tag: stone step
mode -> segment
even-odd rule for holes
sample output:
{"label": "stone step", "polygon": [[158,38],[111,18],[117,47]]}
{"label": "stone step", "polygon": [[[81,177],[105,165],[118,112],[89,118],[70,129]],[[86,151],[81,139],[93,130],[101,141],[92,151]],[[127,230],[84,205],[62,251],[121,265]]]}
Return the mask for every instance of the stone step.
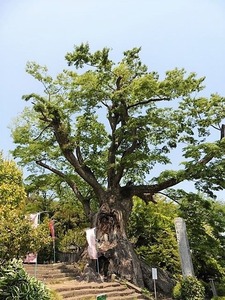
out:
{"label": "stone step", "polygon": [[39,280],[43,281],[47,283],[53,282],[60,282],[69,281],[73,280],[76,276],[77,275],[73,266],[72,265],[56,264],[49,264],[43,265],[37,264],[39,265],[31,264],[24,264],[24,267],[26,271],[30,276],[35,277]]}
{"label": "stone step", "polygon": [[[122,285],[118,282],[117,281],[109,282],[103,282],[99,283],[95,282],[91,282],[81,281],[81,282],[74,280],[74,281],[67,283],[66,282],[63,286],[59,287],[59,290],[63,291],[65,289],[73,289],[75,285],[76,287],[76,289],[84,289],[88,287],[92,289],[99,288],[106,288],[111,287],[118,288],[125,285]],[[54,285],[53,286],[54,288]],[[56,286],[57,288],[57,285]]]}
{"label": "stone step", "polygon": [[129,300],[140,299],[145,300],[144,296],[139,291],[139,293],[132,288],[128,288],[126,285],[116,282],[92,283],[71,281],[70,283],[65,283],[61,285],[50,285],[49,287],[56,291],[66,300],[71,300],[75,299],[79,300],[96,299],[97,295],[102,294],[106,294],[108,299],[116,300],[123,299]]}
{"label": "stone step", "polygon": [[66,266],[71,266],[71,265],[64,263],[55,263],[41,264],[37,263],[39,264],[31,263],[25,263],[22,265],[26,268],[38,266],[40,268],[46,269],[59,268]]}
{"label": "stone step", "polygon": [[67,270],[74,271],[75,269],[73,265],[65,264],[36,264],[25,264],[23,265],[26,270],[31,271],[37,269],[41,271],[42,272],[46,272],[48,273],[54,271],[59,271],[64,272],[62,271]]}
{"label": "stone step", "polygon": [[[132,295],[125,296],[121,296],[118,294],[114,296],[113,296],[106,294],[107,297],[107,300],[147,300],[141,296],[137,293],[133,293]],[[91,295],[76,296],[67,298],[63,298],[63,299],[70,300],[95,300],[97,297],[97,295],[89,294]],[[100,294],[105,294],[104,292]]]}
{"label": "stone step", "polygon": [[51,272],[43,272],[38,269],[36,270],[26,270],[29,275],[34,276],[36,275],[37,276],[45,278],[47,277],[52,278],[57,277],[55,278],[66,277],[74,277],[76,276],[75,272],[67,270],[64,271],[64,272],[61,270],[55,271],[55,270]]}
{"label": "stone step", "polygon": [[47,264],[43,265],[25,264],[24,267],[28,273],[32,276],[36,275],[36,278],[46,283],[49,288],[56,291],[63,299],[68,300],[95,300],[98,295],[104,294],[107,296],[107,300],[143,300],[147,299],[141,294],[141,289],[138,288],[131,284],[123,284],[117,281],[107,282],[99,282],[101,283],[93,282],[79,281],[75,280],[77,275],[78,275],[73,265],[61,263],[55,264]]}
{"label": "stone step", "polygon": [[[137,293],[133,293],[133,294],[128,296],[124,296],[120,299],[127,300],[146,300],[146,298],[143,298],[143,296]],[[119,299],[117,295],[116,297],[108,297],[107,300],[119,300],[120,298]],[[153,298],[151,299],[153,300]]]}
{"label": "stone step", "polygon": [[[108,300],[112,299],[116,300],[123,299],[136,300],[143,299],[143,298],[140,294],[136,293],[125,294],[115,293],[110,293],[102,291],[100,294],[102,294],[106,295],[107,299]],[[79,295],[77,295],[75,294],[69,297],[62,295],[63,299],[68,300],[74,299],[81,300],[96,299],[99,294],[89,293],[91,294],[86,293],[85,294]]]}
{"label": "stone step", "polygon": [[130,294],[134,291],[126,289],[126,287],[122,286],[116,287],[118,288],[113,287],[103,288],[102,287],[96,288],[89,287],[87,286],[82,289],[72,288],[74,289],[66,290],[65,289],[62,291],[57,289],[56,291],[60,292],[61,295],[65,298],[67,298],[73,296],[80,296],[88,294],[92,295],[96,295],[100,294],[104,291],[107,295],[116,294],[125,295]]}

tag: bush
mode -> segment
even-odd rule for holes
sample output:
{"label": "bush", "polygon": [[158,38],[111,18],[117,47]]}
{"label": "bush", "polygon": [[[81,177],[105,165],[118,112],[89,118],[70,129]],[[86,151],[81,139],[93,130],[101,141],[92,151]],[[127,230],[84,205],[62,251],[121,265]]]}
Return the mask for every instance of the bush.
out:
{"label": "bush", "polygon": [[[217,294],[219,296],[223,296],[224,300],[225,298],[225,280],[224,278],[220,281],[222,282],[216,283],[215,282]],[[222,297],[221,298],[222,300]]]}
{"label": "bush", "polygon": [[188,276],[190,277],[187,277],[180,282],[178,282],[174,288],[173,293],[173,298],[177,300],[204,300],[205,298],[205,291],[204,286],[200,283],[202,282],[198,281],[195,277]]}
{"label": "bush", "polygon": [[177,300],[180,300],[181,298],[181,282],[176,282],[178,283],[174,286],[173,291],[173,298]]}
{"label": "bush", "polygon": [[0,300],[14,300],[18,299],[23,300],[31,300],[35,299],[44,300],[50,300],[52,299],[50,290],[43,283],[39,281],[34,277],[30,277],[23,268],[22,261],[14,259],[0,266]]}

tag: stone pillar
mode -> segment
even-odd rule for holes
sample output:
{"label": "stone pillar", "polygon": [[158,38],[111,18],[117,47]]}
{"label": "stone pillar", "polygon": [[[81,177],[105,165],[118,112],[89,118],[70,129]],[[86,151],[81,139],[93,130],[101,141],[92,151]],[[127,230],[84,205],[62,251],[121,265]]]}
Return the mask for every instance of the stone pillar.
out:
{"label": "stone pillar", "polygon": [[176,233],[178,244],[179,251],[181,264],[182,272],[183,277],[192,276],[194,277],[194,271],[191,256],[189,244],[186,231],[186,226],[185,222],[182,218],[178,217],[179,218],[175,218],[175,225]]}

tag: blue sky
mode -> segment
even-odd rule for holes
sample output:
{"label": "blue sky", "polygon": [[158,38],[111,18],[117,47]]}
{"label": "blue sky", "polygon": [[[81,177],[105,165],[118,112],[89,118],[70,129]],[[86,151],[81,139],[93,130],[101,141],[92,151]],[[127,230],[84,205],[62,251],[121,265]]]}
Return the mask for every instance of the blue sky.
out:
{"label": "blue sky", "polygon": [[27,61],[34,61],[48,66],[51,74],[55,74],[67,66],[64,57],[66,53],[72,50],[74,45],[78,45],[82,42],[88,42],[94,51],[105,46],[112,48],[112,54],[115,61],[119,60],[123,51],[136,46],[142,46],[141,56],[144,62],[149,68],[162,74],[167,70],[177,67],[183,67],[188,71],[194,71],[200,76],[206,76],[204,95],[208,96],[215,92],[225,96],[225,0],[110,0],[1,0],[0,5],[0,40],[1,44],[0,51],[0,99],[1,103],[0,116],[0,148],[7,157],[13,146],[9,126],[12,121],[22,110],[26,104],[21,98],[23,94],[31,92],[42,92],[41,88],[30,76],[25,73],[25,66]]}

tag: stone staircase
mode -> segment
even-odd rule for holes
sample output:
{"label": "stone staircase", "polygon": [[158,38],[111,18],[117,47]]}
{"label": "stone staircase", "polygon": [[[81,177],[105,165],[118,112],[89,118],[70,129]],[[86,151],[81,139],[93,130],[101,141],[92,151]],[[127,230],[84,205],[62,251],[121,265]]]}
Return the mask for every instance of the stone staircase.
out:
{"label": "stone staircase", "polygon": [[39,280],[45,282],[46,284],[59,283],[66,281],[69,281],[74,279],[76,275],[76,273],[72,265],[69,265],[61,263],[56,263],[58,264],[37,264],[39,265],[31,264],[24,264],[25,269],[29,275],[35,277]]}
{"label": "stone staircase", "polygon": [[128,300],[135,300],[139,299],[142,300],[147,299],[141,293],[141,291],[137,291],[134,289],[122,284],[118,282],[91,283],[83,282],[75,282],[71,281],[73,282],[65,283],[62,285],[55,285],[50,287],[57,291],[64,299],[71,300],[92,300],[96,299],[100,295],[106,295],[108,300],[117,300],[121,299]]}
{"label": "stone staircase", "polygon": [[[74,265],[70,265],[61,263],[56,264],[36,265],[26,264],[25,263],[24,267],[29,274],[46,283],[49,288],[55,291],[60,295],[62,299],[71,300],[95,300],[100,295],[106,295],[107,300],[138,300],[153,299],[142,295],[141,289],[129,283],[123,284],[117,281],[109,282],[103,282],[99,283],[95,282],[87,282],[83,281],[81,282],[75,279],[78,274],[76,272],[73,266]],[[103,299],[106,297],[103,296],[99,298]]]}

